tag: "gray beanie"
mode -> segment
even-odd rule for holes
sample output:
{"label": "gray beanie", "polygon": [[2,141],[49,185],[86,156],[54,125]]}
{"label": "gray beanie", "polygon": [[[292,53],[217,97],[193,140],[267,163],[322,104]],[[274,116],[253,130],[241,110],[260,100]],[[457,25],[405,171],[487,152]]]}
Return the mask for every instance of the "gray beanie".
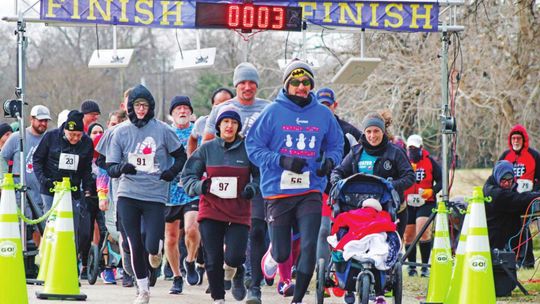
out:
{"label": "gray beanie", "polygon": [[259,75],[257,70],[253,64],[246,62],[242,62],[244,63],[241,63],[235,68],[233,78],[233,84],[235,88],[240,82],[245,81],[252,81],[256,83],[258,88],[259,84]]}
{"label": "gray beanie", "polygon": [[362,130],[364,130],[368,128],[368,127],[375,126],[379,128],[383,131],[384,134],[385,130],[385,123],[383,118],[378,113],[372,112],[373,113],[368,113],[364,118],[362,122]]}
{"label": "gray beanie", "polygon": [[311,66],[305,62],[301,60],[296,58],[289,63],[285,69],[283,76],[283,83],[286,90],[289,82],[292,78],[299,78],[305,76],[309,77],[311,81],[311,89],[313,89],[315,85],[314,78],[314,73]]}

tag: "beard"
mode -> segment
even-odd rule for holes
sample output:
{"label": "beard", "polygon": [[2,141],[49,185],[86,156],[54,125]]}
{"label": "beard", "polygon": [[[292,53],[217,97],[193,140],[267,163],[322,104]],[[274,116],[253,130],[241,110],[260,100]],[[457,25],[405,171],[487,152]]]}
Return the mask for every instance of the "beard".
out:
{"label": "beard", "polygon": [[512,149],[517,152],[521,150],[523,145],[513,144],[512,145]]}
{"label": "beard", "polygon": [[184,125],[188,123],[189,121],[189,117],[176,117],[178,118],[174,118],[174,122],[178,125]]}

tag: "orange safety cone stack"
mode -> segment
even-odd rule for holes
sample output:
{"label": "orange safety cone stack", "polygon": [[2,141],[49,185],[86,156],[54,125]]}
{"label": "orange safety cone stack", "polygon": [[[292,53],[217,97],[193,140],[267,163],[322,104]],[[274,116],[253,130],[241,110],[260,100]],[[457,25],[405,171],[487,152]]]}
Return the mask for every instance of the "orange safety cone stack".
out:
{"label": "orange safety cone stack", "polygon": [[484,203],[491,200],[483,197],[482,187],[475,187],[473,191],[473,196],[469,202],[471,208],[467,238],[467,243],[459,295],[458,303],[472,303],[495,304],[496,300],[491,256]]}
{"label": "orange safety cone stack", "polygon": [[57,208],[57,217],[55,223],[55,238],[52,244],[46,278],[43,292],[36,292],[36,296],[41,299],[65,299],[86,300],[86,295],[80,293],[78,277],[73,216],[71,193],[71,187],[69,178],[64,178],[62,184],[61,192],[63,194]]}
{"label": "orange safety cone stack", "polygon": [[469,223],[471,204],[469,204],[467,210],[461,230],[459,241],[456,251],[454,268],[453,269],[450,287],[448,294],[444,303],[447,304],[458,304],[459,294],[461,285],[462,275],[467,243],[467,235]]}
{"label": "orange safety cone stack", "polygon": [[437,210],[433,248],[431,254],[431,271],[428,288],[428,294],[424,303],[443,303],[447,294],[452,272],[452,258],[450,241],[449,237],[448,216],[447,217],[448,212],[445,205],[445,202],[439,200]]}
{"label": "orange safety cone stack", "polygon": [[12,174],[5,174],[3,181],[0,202],[0,298],[0,303],[11,303],[24,304],[28,303],[28,298],[26,284],[21,237],[17,212],[15,190],[15,186]]}

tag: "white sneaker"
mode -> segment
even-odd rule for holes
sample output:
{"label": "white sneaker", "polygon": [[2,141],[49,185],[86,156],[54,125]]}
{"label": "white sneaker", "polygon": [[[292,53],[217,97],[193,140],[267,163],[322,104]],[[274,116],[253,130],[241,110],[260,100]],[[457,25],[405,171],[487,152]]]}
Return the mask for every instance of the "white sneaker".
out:
{"label": "white sneaker", "polygon": [[152,268],[158,269],[161,264],[162,259],[162,255],[161,252],[156,255],[149,254],[149,262]]}
{"label": "white sneaker", "polygon": [[137,297],[133,303],[134,304],[148,304],[149,302],[149,298],[150,296],[148,291],[140,291]]}
{"label": "white sneaker", "polygon": [[212,303],[217,304],[225,304],[225,300],[224,299],[220,299],[218,300],[214,300],[214,302]]}

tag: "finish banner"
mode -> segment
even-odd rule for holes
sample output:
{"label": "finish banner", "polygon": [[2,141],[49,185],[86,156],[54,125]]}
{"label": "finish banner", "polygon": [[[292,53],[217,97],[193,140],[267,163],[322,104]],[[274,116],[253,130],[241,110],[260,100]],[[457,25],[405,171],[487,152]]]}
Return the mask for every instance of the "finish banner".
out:
{"label": "finish banner", "polygon": [[[252,4],[256,7],[248,7],[240,12],[240,16],[249,22],[255,20],[267,22],[268,15],[263,15],[268,9],[259,7],[264,5],[298,7],[302,8],[302,16],[308,23],[318,25],[322,27],[351,27],[392,31],[421,32],[434,32],[438,30],[439,3],[435,0],[413,1],[403,0],[399,1],[336,1],[259,1],[255,0]],[[91,23],[170,28],[184,28],[189,29],[198,28],[196,21],[199,17],[208,19],[213,16],[197,16],[196,2],[217,3],[223,4],[223,11],[220,15],[227,15],[227,3],[242,4],[244,1],[148,0],[41,0],[40,19],[44,20],[74,23]],[[280,14],[272,14],[273,18],[279,21]],[[199,10],[198,15],[206,14],[205,10]]]}

